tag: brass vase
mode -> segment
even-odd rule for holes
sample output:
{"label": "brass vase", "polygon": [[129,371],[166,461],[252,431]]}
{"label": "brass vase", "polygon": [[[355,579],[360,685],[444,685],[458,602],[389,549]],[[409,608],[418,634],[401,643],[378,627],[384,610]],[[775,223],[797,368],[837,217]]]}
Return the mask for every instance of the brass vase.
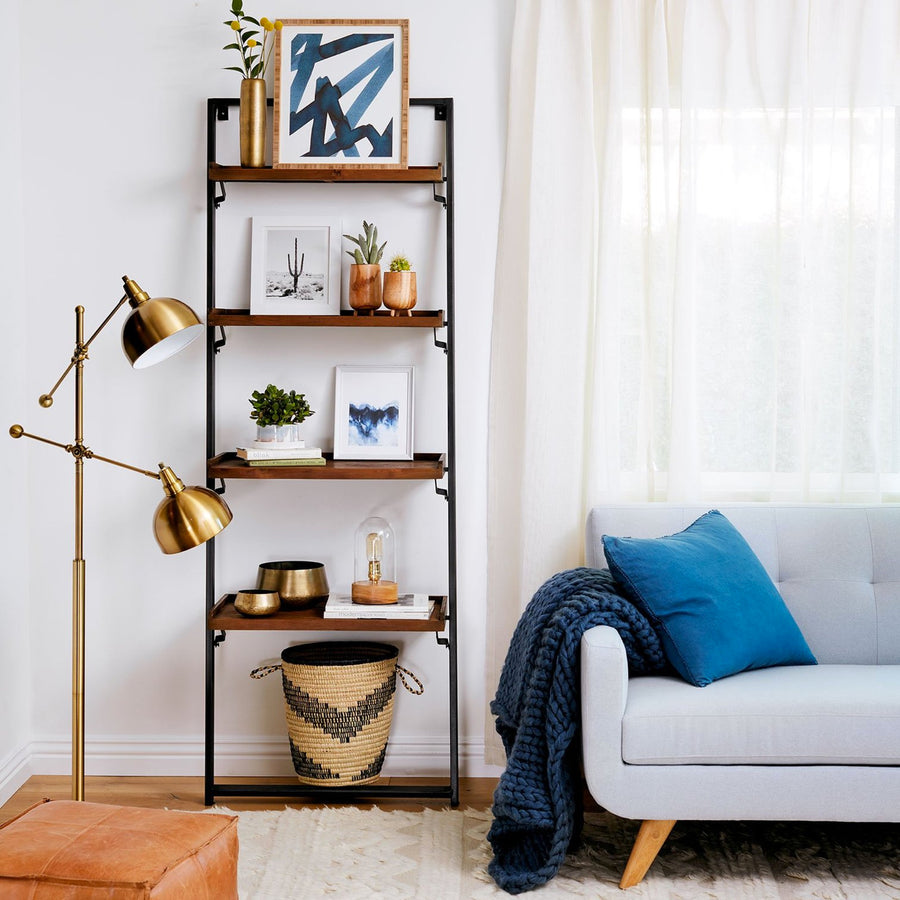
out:
{"label": "brass vase", "polygon": [[375,310],[381,306],[382,298],[381,266],[377,264],[351,264],[348,301],[355,314],[362,313],[374,314]]}
{"label": "brass vase", "polygon": [[267,114],[266,84],[264,79],[256,78],[245,78],[241,80],[239,121],[240,127],[240,162],[242,167],[263,167],[265,163],[265,142]]}

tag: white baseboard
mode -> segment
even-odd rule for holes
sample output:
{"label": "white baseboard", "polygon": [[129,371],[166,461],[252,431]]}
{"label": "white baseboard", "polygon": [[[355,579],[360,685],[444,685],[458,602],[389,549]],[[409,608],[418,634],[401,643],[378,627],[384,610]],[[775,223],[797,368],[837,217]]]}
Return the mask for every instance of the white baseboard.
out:
{"label": "white baseboard", "polygon": [[[113,737],[87,740],[85,747],[85,774],[90,775],[133,776],[195,776],[203,774],[203,739],[145,735],[138,738]],[[218,736],[216,740],[216,776],[289,776],[294,774],[286,737],[266,737]],[[390,740],[382,773],[386,776],[441,776],[449,771],[449,754],[447,738],[421,737]],[[44,737],[33,742],[28,749],[29,772],[22,781],[32,774],[49,775],[70,774],[70,738]],[[503,768],[484,763],[484,740],[462,739],[459,748],[460,775],[467,777],[498,777]]]}
{"label": "white baseboard", "polygon": [[4,804],[28,779],[32,774],[30,745],[24,745],[8,755],[0,764],[0,805]]}

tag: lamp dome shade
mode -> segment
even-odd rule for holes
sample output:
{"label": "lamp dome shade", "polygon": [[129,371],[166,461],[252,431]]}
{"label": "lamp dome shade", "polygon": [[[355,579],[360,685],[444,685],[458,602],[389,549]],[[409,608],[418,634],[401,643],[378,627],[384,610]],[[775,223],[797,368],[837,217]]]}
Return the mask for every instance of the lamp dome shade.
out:
{"label": "lamp dome shade", "polygon": [[123,276],[126,294],[132,307],[132,311],[126,320],[122,330],[122,342],[125,353],[134,368],[145,368],[162,361],[181,350],[201,334],[204,328],[195,312],[186,304],[176,299],[166,297],[152,298],[127,276]]}
{"label": "lamp dome shade", "polygon": [[203,487],[185,487],[170,468],[161,465],[160,475],[166,495],[157,508],[154,518],[154,531],[157,542],[164,553],[171,554],[181,552],[204,543],[222,531],[232,521],[232,513],[223,499],[213,491]]}

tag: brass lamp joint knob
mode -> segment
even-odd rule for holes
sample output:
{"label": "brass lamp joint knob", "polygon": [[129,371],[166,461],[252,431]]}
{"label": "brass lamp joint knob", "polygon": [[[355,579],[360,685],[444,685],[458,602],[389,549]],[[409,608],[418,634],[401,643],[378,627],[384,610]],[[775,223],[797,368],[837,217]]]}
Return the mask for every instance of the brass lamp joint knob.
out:
{"label": "brass lamp joint knob", "polygon": [[160,462],[159,467],[160,470],[159,475],[165,494],[170,497],[173,497],[185,489],[183,482],[178,477],[171,468]]}
{"label": "brass lamp joint knob", "polygon": [[125,292],[132,307],[136,308],[150,299],[149,295],[140,288],[138,284],[127,276],[122,276]]}

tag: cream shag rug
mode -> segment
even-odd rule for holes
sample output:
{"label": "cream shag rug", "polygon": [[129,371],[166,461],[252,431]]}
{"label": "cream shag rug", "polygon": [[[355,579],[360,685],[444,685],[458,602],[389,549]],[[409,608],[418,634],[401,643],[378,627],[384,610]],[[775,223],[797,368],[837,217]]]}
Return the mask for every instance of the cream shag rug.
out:
{"label": "cream shag rug", "polygon": [[[900,899],[900,826],[787,823],[678,823],[644,881],[624,894],[616,887],[632,844],[637,825],[603,813],[588,814],[581,844],[550,883],[523,896],[538,898],[586,897],[637,900],[871,900]],[[484,838],[492,820],[489,812],[466,810],[385,811],[347,808],[239,812],[239,876],[241,900],[297,900],[334,897],[338,900],[383,896],[396,900],[475,900],[511,896],[497,888],[486,871],[491,849]]]}

